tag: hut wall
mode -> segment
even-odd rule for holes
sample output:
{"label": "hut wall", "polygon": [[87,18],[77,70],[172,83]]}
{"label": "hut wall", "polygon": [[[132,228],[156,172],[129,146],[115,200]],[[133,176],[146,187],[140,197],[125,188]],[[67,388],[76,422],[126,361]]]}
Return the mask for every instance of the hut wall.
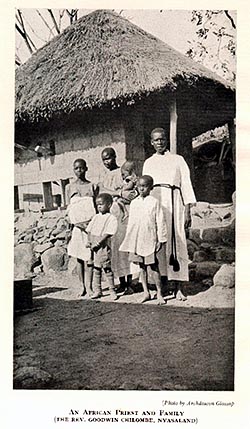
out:
{"label": "hut wall", "polygon": [[[19,150],[17,162],[15,164],[15,185],[18,186],[19,198],[19,205],[20,209],[30,208],[35,210],[41,203],[41,198],[44,202],[44,188],[43,184],[46,182],[52,182],[52,193],[54,200],[59,193],[62,202],[63,198],[62,183],[73,177],[72,165],[74,160],[78,158],[84,158],[88,166],[88,171],[87,176],[90,181],[97,182],[104,167],[101,161],[101,152],[105,146],[112,146],[116,151],[118,164],[123,164],[126,155],[125,142],[125,134],[123,122],[120,118],[110,116],[108,117],[97,116],[95,120],[86,122],[78,120],[64,126],[54,123],[45,129],[27,129],[21,133],[16,131],[16,140],[20,144],[28,146],[28,150]],[[46,148],[52,140],[55,144],[55,156],[46,155]],[[45,148],[44,156],[38,157],[34,150],[37,145]]]}
{"label": "hut wall", "polygon": [[131,111],[129,108],[124,117],[124,125],[126,145],[126,159],[130,160],[135,162],[138,174],[140,175],[142,171],[143,164],[145,160],[144,132],[143,115],[140,109],[132,109]]}

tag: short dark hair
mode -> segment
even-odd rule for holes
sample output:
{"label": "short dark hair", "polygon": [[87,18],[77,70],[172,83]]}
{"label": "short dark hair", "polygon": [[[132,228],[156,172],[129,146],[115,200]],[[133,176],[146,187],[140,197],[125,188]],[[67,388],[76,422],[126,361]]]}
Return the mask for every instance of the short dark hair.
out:
{"label": "short dark hair", "polygon": [[121,169],[121,171],[126,171],[131,174],[132,173],[136,171],[136,166],[134,161],[126,161],[122,164]]}
{"label": "short dark hair", "polygon": [[154,182],[153,177],[149,175],[142,175],[139,179],[139,180],[142,179],[146,181],[147,183],[151,185],[152,188],[154,184]]}
{"label": "short dark hair", "polygon": [[152,139],[154,134],[157,133],[164,133],[166,137],[166,132],[164,128],[158,127],[160,128],[156,128],[151,131],[151,139]]}
{"label": "short dark hair", "polygon": [[87,165],[86,161],[82,158],[77,158],[79,159],[74,160],[73,165],[74,166],[76,162],[83,164],[86,168],[87,166]]}
{"label": "short dark hair", "polygon": [[112,205],[113,201],[113,199],[111,195],[107,193],[100,193],[96,198],[96,202],[98,199],[102,199],[102,201],[107,203],[111,205]]}
{"label": "short dark hair", "polygon": [[110,155],[111,157],[116,158],[116,154],[115,150],[111,147],[107,147],[103,149],[101,153],[101,155],[102,157],[104,153],[106,153]]}

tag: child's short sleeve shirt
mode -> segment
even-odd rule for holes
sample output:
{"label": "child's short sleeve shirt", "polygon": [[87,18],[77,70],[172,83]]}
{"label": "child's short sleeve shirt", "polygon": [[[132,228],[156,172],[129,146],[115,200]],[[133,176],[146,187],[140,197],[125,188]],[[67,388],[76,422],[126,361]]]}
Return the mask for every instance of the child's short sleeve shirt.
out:
{"label": "child's short sleeve shirt", "polygon": [[97,213],[90,222],[86,230],[87,232],[92,234],[93,235],[100,236],[105,235],[107,234],[112,236],[116,233],[118,225],[117,219],[116,218],[113,214],[109,213],[104,213],[106,214]]}

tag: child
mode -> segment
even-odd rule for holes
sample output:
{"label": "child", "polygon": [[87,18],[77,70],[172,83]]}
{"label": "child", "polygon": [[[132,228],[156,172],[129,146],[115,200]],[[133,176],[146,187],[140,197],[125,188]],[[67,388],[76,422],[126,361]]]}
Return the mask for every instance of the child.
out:
{"label": "child", "polygon": [[117,198],[114,198],[123,213],[122,220],[123,221],[128,217],[129,211],[128,207],[131,201],[138,196],[138,191],[136,186],[137,184],[137,175],[135,170],[135,166],[134,162],[130,161],[126,161],[121,167],[121,173],[123,184],[121,191],[121,196]]}
{"label": "child", "polygon": [[86,226],[96,212],[93,203],[95,195],[95,191],[94,187],[86,178],[86,173],[88,169],[85,159],[76,159],[73,164],[73,168],[76,178],[73,182],[66,186],[66,198],[68,206],[68,213],[70,221],[73,226],[72,236],[68,245],[68,254],[77,259],[77,270],[82,289],[82,296],[87,295],[85,294],[91,295],[92,269],[88,264],[88,260],[91,259],[91,251],[86,247],[87,239]]}
{"label": "child", "polygon": [[139,196],[131,202],[128,224],[125,238],[120,247],[121,251],[130,252],[130,256],[131,262],[138,263],[140,267],[141,278],[144,293],[141,301],[142,303],[150,300],[150,296],[147,282],[148,270],[149,266],[152,271],[157,290],[157,298],[159,304],[164,304],[165,301],[162,295],[161,286],[161,281],[156,254],[160,249],[162,243],[167,242],[167,237],[166,226],[161,207],[157,199],[156,199],[149,194],[153,187],[153,180],[151,176],[145,175],[139,179],[138,186]]}
{"label": "child", "polygon": [[111,266],[111,237],[117,232],[117,218],[109,212],[113,202],[112,195],[105,193],[100,193],[96,199],[96,205],[98,212],[90,222],[86,229],[88,236],[88,247],[93,251],[93,265],[94,283],[93,285],[94,293],[90,298],[95,299],[102,297],[101,282],[102,269],[104,271],[109,285],[110,295],[113,300],[118,299],[114,286],[114,278]]}

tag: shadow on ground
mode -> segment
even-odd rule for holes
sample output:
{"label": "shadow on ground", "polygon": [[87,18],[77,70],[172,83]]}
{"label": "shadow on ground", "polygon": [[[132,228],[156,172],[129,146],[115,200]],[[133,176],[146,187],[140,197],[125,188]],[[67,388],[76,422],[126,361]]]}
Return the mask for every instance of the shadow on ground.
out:
{"label": "shadow on ground", "polygon": [[[29,388],[38,389],[131,390],[215,390],[225,391],[234,389],[234,310],[230,308],[224,309],[212,309],[123,304],[108,302],[95,302],[88,300],[78,300],[70,301],[46,297],[35,299],[36,311],[15,316],[14,355],[15,371],[21,368],[32,366],[51,375],[48,386],[31,381]],[[27,388],[20,380],[13,385],[16,389]]]}

